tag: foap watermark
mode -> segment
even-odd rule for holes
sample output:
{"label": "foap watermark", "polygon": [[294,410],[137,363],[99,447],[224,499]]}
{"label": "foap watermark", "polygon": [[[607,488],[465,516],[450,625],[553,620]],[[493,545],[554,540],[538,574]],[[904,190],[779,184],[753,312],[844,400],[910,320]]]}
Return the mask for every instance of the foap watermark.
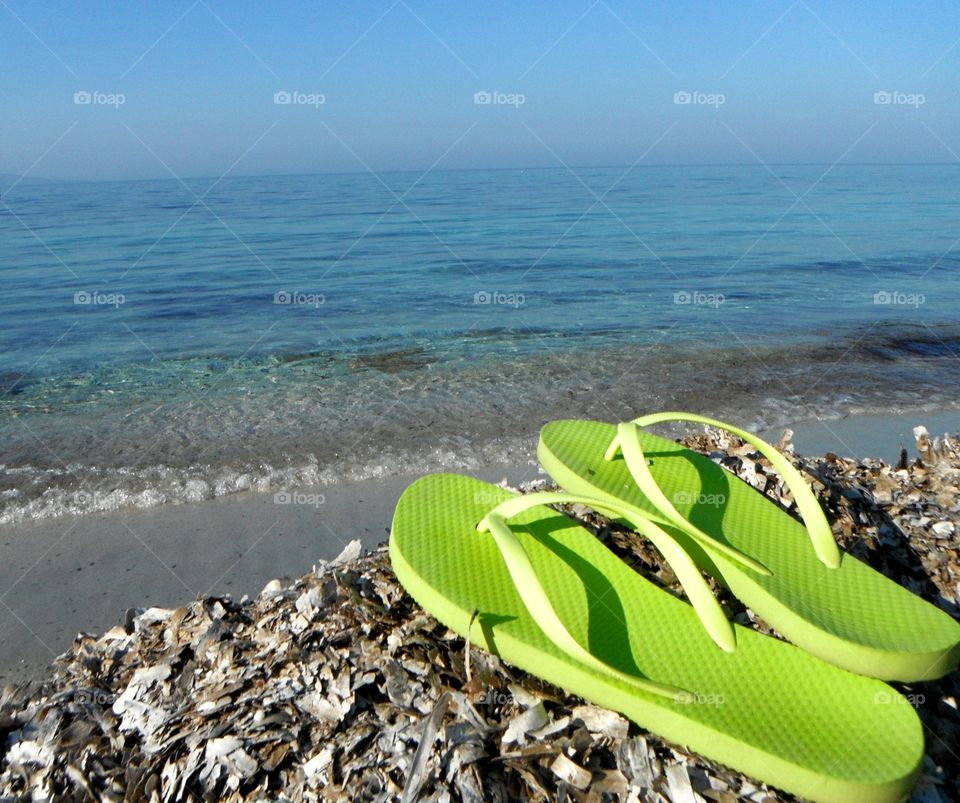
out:
{"label": "foap watermark", "polygon": [[510,705],[514,705],[516,701],[515,695],[509,692],[496,689],[488,689],[478,701],[479,704],[503,706]]}
{"label": "foap watermark", "polygon": [[83,705],[95,705],[103,707],[112,707],[119,695],[105,692],[99,689],[83,688],[79,688],[74,691],[73,700],[75,703]]}
{"label": "foap watermark", "polygon": [[880,705],[910,705],[916,708],[925,704],[925,695],[917,693],[905,694],[901,694],[891,690],[877,692],[874,696],[874,703]]}
{"label": "foap watermark", "polygon": [[122,293],[105,293],[98,290],[86,291],[88,290],[79,290],[74,293],[73,302],[77,305],[104,306],[112,306],[116,308],[122,305],[126,302],[126,296]]}
{"label": "foap watermark", "polygon": [[696,692],[683,698],[683,702],[693,705],[697,705],[720,706],[725,704],[725,696],[721,694],[707,694]]}
{"label": "foap watermark", "polygon": [[909,306],[917,308],[925,303],[926,299],[925,295],[921,293],[907,293],[896,291],[877,291],[873,297],[873,304],[878,305]]}
{"label": "foap watermark", "polygon": [[303,292],[296,290],[279,290],[274,293],[273,303],[277,305],[298,306],[310,306],[317,308],[325,303],[325,295],[318,293]]}
{"label": "foap watermark", "polygon": [[522,93],[480,90],[474,93],[473,98],[474,105],[500,105],[511,106],[518,108],[526,103],[526,96]]}
{"label": "foap watermark", "polygon": [[474,493],[474,503],[480,506],[489,507],[494,507],[504,501],[506,497],[502,494],[498,494],[492,491],[479,491]]}
{"label": "foap watermark", "polygon": [[676,505],[697,505],[704,506],[721,507],[726,504],[726,496],[722,494],[705,494],[701,492],[679,491],[673,495],[673,503]]}
{"label": "foap watermark", "polygon": [[491,305],[508,306],[516,308],[525,304],[525,296],[521,293],[507,293],[496,291],[479,291],[474,294],[473,301],[474,305]]}
{"label": "foap watermark", "polygon": [[725,104],[726,100],[726,96],[721,93],[711,93],[695,90],[691,91],[685,90],[680,90],[673,93],[673,104],[678,105],[711,106],[717,108]]}
{"label": "foap watermark", "polygon": [[76,491],[71,493],[68,497],[73,507],[83,510],[102,510],[109,507],[109,494],[105,494],[98,491]]}
{"label": "foap watermark", "polygon": [[73,93],[73,104],[78,105],[111,106],[116,109],[126,103],[126,98],[124,94],[120,93],[110,93],[97,90],[89,91],[85,90],[81,90]]}
{"label": "foap watermark", "polygon": [[917,109],[926,103],[926,96],[922,93],[910,93],[894,90],[892,91],[882,90],[873,93],[873,104],[878,105],[905,106],[911,106]]}
{"label": "foap watermark", "polygon": [[273,99],[274,105],[311,106],[317,109],[326,103],[326,98],[324,94],[318,93],[309,93],[296,90],[291,91],[285,90],[279,90],[274,93]]}
{"label": "foap watermark", "polygon": [[281,491],[274,494],[274,503],[281,505],[301,505],[312,506],[317,508],[325,504],[325,495],[314,493],[308,493],[292,491]]}
{"label": "foap watermark", "polygon": [[720,293],[706,293],[698,290],[690,291],[674,291],[673,298],[673,303],[678,305],[708,306],[716,308],[725,303],[725,296]]}

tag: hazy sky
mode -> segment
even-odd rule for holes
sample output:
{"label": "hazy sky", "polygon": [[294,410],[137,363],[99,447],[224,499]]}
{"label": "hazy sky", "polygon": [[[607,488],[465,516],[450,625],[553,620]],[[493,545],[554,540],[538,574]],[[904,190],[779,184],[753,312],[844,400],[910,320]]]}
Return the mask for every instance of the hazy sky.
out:
{"label": "hazy sky", "polygon": [[362,2],[226,2],[222,0],[66,3],[62,0],[0,0],[0,104],[0,173],[95,179],[240,175],[332,171],[457,168],[756,162],[953,162],[960,156],[960,3],[828,2],[821,0],[699,3],[562,0],[555,2],[457,2],[450,0],[369,0]]}

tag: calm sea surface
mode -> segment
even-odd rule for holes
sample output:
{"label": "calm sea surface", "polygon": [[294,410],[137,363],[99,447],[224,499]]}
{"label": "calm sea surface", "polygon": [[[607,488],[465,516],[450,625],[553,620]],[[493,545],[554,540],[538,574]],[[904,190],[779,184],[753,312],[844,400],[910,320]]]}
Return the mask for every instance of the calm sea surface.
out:
{"label": "calm sea surface", "polygon": [[559,415],[617,419],[664,407],[692,409],[762,427],[802,418],[913,408],[960,408],[960,165],[942,166],[662,167],[549,170],[364,174],[109,183],[20,183],[0,203],[0,521],[204,498],[245,489],[267,489],[444,467],[468,469],[486,462],[529,456],[540,424]]}

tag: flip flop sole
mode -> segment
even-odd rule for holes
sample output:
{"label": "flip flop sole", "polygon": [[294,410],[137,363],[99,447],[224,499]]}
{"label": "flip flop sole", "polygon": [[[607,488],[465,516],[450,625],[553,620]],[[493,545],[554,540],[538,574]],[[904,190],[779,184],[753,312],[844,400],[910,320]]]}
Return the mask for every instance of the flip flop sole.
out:
{"label": "flip flop sole", "polygon": [[608,676],[579,664],[548,639],[529,613],[492,538],[475,527],[494,506],[513,495],[501,488],[456,475],[433,475],[417,481],[405,491],[396,508],[390,539],[390,557],[397,577],[416,601],[444,624],[509,663],[598,704],[621,712],[643,727],[742,772],[809,799],[828,801],[895,801],[907,796],[919,772],[924,747],[920,720],[906,699],[880,681],[852,674],[825,663],[787,643],[735,625],[737,647],[731,654],[720,650],[705,631],[691,606],[641,577],[574,521],[548,507],[535,507],[510,521],[555,609],[578,642],[619,671],[693,692],[693,702],[685,703],[644,692],[612,675]]}

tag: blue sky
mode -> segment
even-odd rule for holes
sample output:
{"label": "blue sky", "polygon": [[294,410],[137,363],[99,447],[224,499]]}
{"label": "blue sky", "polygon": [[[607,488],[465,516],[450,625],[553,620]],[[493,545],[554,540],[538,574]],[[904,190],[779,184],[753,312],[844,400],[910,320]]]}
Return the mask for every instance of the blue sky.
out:
{"label": "blue sky", "polygon": [[[115,179],[414,169],[708,163],[954,162],[960,153],[960,4],[942,3],[792,2],[630,3],[619,0],[560,0],[554,3],[468,3],[428,0],[298,3],[173,0],[127,3],[0,0],[0,104],[0,173],[84,179]],[[290,92],[288,104],[274,102],[277,92]]]}

